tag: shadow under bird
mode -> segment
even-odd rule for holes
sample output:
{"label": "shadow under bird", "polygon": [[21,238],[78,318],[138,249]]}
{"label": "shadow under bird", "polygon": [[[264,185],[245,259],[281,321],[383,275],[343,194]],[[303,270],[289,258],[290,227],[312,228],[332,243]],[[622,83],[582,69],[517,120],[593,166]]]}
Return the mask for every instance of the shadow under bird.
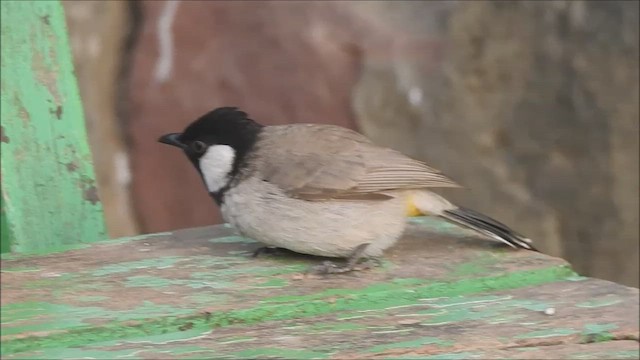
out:
{"label": "shadow under bird", "polygon": [[344,272],[353,270],[360,258],[377,258],[400,238],[406,226],[406,217],[410,215],[434,215],[473,230],[485,237],[505,243],[511,247],[535,250],[531,241],[499,222],[475,211],[456,206],[441,196],[431,192],[431,188],[460,186],[436,169],[394,150],[376,145],[359,133],[339,126],[315,124],[299,124],[264,126],[250,119],[246,113],[234,107],[221,107],[209,112],[193,122],[181,133],[171,133],[160,137],[160,142],[181,148],[200,174],[209,193],[220,207],[224,220],[235,226],[242,235],[256,240],[271,248],[284,248],[295,252],[326,257],[348,258],[344,266],[325,261],[319,272]]}

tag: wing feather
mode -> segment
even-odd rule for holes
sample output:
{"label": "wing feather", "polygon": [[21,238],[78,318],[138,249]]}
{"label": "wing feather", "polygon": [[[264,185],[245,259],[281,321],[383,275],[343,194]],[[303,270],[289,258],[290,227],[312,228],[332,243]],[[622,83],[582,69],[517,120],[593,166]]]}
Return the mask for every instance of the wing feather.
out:
{"label": "wing feather", "polygon": [[362,135],[348,129],[329,125],[297,124],[266,127],[257,144],[260,159],[254,159],[254,165],[263,179],[277,185],[294,197],[311,200],[334,199],[382,199],[381,192],[404,189],[415,189],[431,187],[461,187],[438,170],[394,150],[377,146]]}

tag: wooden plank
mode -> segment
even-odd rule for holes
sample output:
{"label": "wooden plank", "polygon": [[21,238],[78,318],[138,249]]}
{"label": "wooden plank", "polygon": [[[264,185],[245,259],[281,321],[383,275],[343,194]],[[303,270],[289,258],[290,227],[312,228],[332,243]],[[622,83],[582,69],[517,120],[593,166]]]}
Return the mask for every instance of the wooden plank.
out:
{"label": "wooden plank", "polygon": [[0,227],[1,231],[0,232],[0,253],[6,253],[10,251],[11,245],[9,235],[9,231],[5,231],[8,227],[5,211],[3,203],[3,197],[0,193]]}
{"label": "wooden plank", "polygon": [[14,252],[43,252],[83,242],[91,242],[105,237],[105,229],[93,173],[91,155],[87,141],[82,107],[75,80],[62,7],[58,1],[0,1],[2,38],[1,73],[1,143],[2,205],[6,216],[2,231],[3,250],[8,249],[7,240]]}
{"label": "wooden plank", "polygon": [[[201,228],[96,243],[85,248],[48,256],[7,256],[2,262],[2,358],[15,358],[238,358],[271,357],[286,358],[524,358],[535,353],[544,358],[595,353],[637,358],[638,323],[638,290],[609,282],[577,276],[563,260],[537,253],[498,247],[452,225],[428,218],[415,218],[402,241],[388,253],[381,267],[361,272],[323,277],[304,274],[309,266],[323,259],[298,255],[251,258],[250,253],[260,245],[237,234],[227,226]],[[539,349],[546,346],[555,346],[552,350]]]}

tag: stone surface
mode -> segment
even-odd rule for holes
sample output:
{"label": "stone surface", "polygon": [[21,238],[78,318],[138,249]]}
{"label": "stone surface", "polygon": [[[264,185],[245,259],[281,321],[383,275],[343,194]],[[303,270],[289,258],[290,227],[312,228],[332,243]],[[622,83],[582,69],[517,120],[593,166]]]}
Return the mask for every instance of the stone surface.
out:
{"label": "stone surface", "polygon": [[259,244],[240,237],[227,226],[210,227],[101,242],[86,248],[40,257],[5,257],[2,261],[1,297],[2,325],[1,349],[3,359],[72,358],[138,358],[142,359],[207,357],[224,358],[324,358],[347,359],[376,358],[582,358],[599,355],[603,358],[638,358],[638,290],[605,281],[576,276],[563,260],[528,251],[514,251],[477,238],[449,224],[426,218],[415,218],[402,242],[389,251],[381,267],[372,270],[324,277],[305,274],[308,267],[323,259],[293,255],[253,259],[249,256]]}

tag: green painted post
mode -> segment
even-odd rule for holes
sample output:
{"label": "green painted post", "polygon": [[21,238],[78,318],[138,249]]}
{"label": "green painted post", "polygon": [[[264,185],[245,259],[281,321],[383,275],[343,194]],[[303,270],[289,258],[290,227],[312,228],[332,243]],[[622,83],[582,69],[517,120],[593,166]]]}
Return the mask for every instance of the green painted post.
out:
{"label": "green painted post", "polygon": [[2,220],[2,250],[10,249],[15,252],[47,252],[81,243],[94,241],[106,237],[101,203],[98,199],[90,150],[88,146],[82,107],[74,73],[63,9],[59,1],[13,1],[1,0],[1,12],[1,103],[1,143],[1,179],[3,215]]}

